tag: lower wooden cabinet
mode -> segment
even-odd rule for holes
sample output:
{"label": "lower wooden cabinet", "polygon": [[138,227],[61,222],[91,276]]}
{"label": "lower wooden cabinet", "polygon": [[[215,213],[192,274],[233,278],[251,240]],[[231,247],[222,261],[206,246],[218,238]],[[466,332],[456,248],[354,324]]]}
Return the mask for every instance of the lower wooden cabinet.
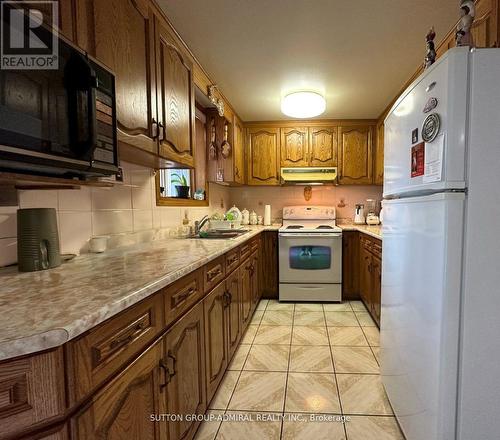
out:
{"label": "lower wooden cabinet", "polygon": [[252,254],[250,258],[251,266],[251,310],[252,313],[255,309],[260,299],[260,292],[261,294],[259,283],[259,250],[255,250]]}
{"label": "lower wooden cabinet", "polygon": [[[166,413],[187,415],[204,413],[206,409],[205,353],[204,314],[203,304],[200,302],[169,330],[165,337],[165,349],[162,359],[162,372],[166,375],[163,379],[165,384],[163,396],[166,403]],[[200,422],[185,419],[181,421],[169,422],[160,422],[161,427],[167,430],[167,440],[177,440],[191,438]],[[146,437],[138,436],[141,440]],[[130,436],[122,438],[135,438]]]}
{"label": "lower wooden cabinet", "polygon": [[278,231],[266,231],[262,233],[262,241],[259,265],[259,274],[260,292],[263,298],[270,299],[278,299],[279,295],[279,278],[278,255]]}
{"label": "lower wooden cabinet", "polygon": [[94,439],[99,440],[113,440],[134,439],[148,440],[165,439],[161,432],[162,425],[151,421],[151,415],[165,413],[166,393],[165,385],[166,375],[161,374],[160,362],[163,354],[163,341],[159,341],[147,350],[101,391],[93,397],[89,406],[72,420],[72,438],[82,440]]}
{"label": "lower wooden cabinet", "polygon": [[241,337],[242,330],[241,319],[241,295],[240,276],[239,271],[235,271],[232,275],[229,276],[225,282],[227,300],[226,309],[226,327],[228,360],[230,360],[235,352]]}
{"label": "lower wooden cabinet", "polygon": [[206,369],[206,375],[207,401],[211,400],[224,374],[227,364],[225,313],[226,303],[226,286],[224,282],[217,287],[204,299],[203,304],[205,320]]}
{"label": "lower wooden cabinet", "polygon": [[354,300],[359,299],[360,282],[359,269],[359,231],[343,231],[342,238],[343,242],[342,261],[343,259],[342,280],[342,298],[345,300]]}
{"label": "lower wooden cabinet", "polygon": [[360,239],[360,295],[362,300],[378,326],[380,326],[381,298],[381,284],[382,262],[382,250],[380,240],[364,235]]}
{"label": "lower wooden cabinet", "polygon": [[240,267],[240,272],[241,304],[242,302],[241,310],[242,318],[241,316],[242,327],[246,328],[250,320],[251,315],[252,301],[252,286],[251,257],[247,258]]}

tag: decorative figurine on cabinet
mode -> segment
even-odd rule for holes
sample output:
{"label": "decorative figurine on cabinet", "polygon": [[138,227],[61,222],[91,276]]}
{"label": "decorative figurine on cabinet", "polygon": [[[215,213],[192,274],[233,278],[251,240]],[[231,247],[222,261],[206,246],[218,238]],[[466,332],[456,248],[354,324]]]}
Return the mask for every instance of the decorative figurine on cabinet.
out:
{"label": "decorative figurine on cabinet", "polygon": [[456,36],[456,46],[467,46],[474,47],[473,37],[470,31],[475,17],[475,8],[474,1],[470,0],[462,0],[460,8],[461,18],[457,27]]}
{"label": "decorative figurine on cabinet", "polygon": [[436,57],[436,54],[434,40],[436,34],[433,26],[429,31],[426,36],[427,51],[426,56],[424,62],[424,68],[426,69],[432,65],[435,61]]}

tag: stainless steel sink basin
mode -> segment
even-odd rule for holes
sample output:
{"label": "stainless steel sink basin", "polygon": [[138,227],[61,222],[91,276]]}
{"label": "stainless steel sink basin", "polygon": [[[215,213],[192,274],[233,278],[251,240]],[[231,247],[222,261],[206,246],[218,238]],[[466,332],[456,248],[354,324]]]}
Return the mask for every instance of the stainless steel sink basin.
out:
{"label": "stainless steel sink basin", "polygon": [[239,229],[237,230],[226,230],[204,231],[199,233],[201,234],[191,236],[188,238],[207,239],[230,239],[238,237],[247,233],[251,230],[247,229]]}

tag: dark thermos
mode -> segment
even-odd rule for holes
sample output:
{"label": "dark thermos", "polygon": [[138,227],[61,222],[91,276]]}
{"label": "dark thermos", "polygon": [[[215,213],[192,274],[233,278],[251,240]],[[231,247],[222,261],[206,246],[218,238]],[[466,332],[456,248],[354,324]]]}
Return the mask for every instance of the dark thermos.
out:
{"label": "dark thermos", "polygon": [[28,272],[44,270],[56,267],[61,264],[57,223],[57,219],[56,210],[52,208],[33,208],[29,209],[19,209],[17,212],[17,224],[18,268],[20,272]]}

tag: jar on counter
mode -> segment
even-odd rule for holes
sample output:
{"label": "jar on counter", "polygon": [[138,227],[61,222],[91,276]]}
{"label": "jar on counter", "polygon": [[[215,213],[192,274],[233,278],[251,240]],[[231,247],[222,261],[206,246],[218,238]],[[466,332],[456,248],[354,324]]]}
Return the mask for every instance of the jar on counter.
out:
{"label": "jar on counter", "polygon": [[252,211],[249,218],[250,222],[250,225],[257,225],[258,223],[258,218],[256,213],[254,212],[256,211]]}
{"label": "jar on counter", "polygon": [[245,207],[241,213],[242,215],[242,225],[249,225],[250,221],[250,214],[249,212]]}

